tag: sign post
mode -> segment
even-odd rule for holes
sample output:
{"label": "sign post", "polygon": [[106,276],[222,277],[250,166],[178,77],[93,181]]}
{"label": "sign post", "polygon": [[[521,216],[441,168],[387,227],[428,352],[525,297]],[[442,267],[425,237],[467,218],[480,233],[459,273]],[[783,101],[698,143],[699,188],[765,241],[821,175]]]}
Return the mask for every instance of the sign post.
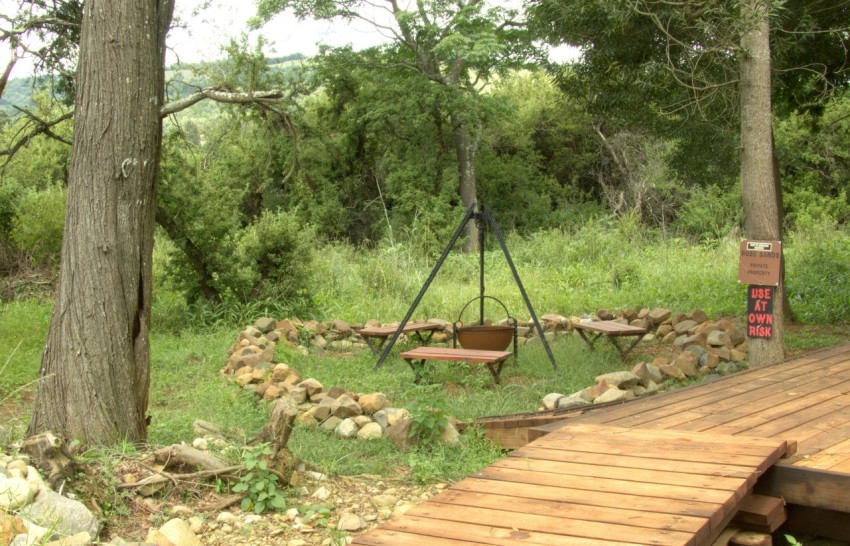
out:
{"label": "sign post", "polygon": [[739,283],[748,285],[747,334],[751,338],[771,339],[773,331],[773,316],[774,298],[776,291],[775,287],[779,285],[781,274],[781,260],[782,254],[780,241],[742,241],[740,248],[739,261]]}

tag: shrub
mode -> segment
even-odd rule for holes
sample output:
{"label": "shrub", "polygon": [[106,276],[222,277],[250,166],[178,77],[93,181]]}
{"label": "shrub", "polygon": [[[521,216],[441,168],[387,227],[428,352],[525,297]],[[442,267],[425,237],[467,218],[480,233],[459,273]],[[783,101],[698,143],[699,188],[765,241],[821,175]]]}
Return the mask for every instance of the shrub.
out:
{"label": "shrub", "polygon": [[28,190],[21,194],[11,232],[12,242],[21,250],[28,254],[35,265],[42,264],[58,264],[64,227],[66,191],[62,186],[54,185],[42,191],[36,190]]}
{"label": "shrub", "polygon": [[704,188],[697,188],[692,191],[690,197],[683,205],[679,211],[677,224],[686,234],[702,242],[714,242],[722,239],[742,226],[743,220],[743,210],[740,189],[737,185],[731,189],[724,189],[714,185]]}

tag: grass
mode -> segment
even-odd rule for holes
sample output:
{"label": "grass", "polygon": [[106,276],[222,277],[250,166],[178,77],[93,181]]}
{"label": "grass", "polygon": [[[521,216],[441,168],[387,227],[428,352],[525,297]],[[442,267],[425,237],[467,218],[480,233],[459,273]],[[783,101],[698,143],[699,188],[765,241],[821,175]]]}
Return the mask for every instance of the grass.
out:
{"label": "grass", "polygon": [[[525,238],[509,235],[507,244],[536,312],[574,315],[606,308],[664,306],[680,312],[700,307],[711,316],[742,318],[746,307],[744,288],[736,283],[737,241],[695,246],[678,239],[664,239],[625,223],[609,225],[590,223],[574,233],[544,232]],[[477,417],[534,411],[548,392],[570,393],[592,384],[596,375],[624,367],[613,349],[604,344],[591,353],[576,336],[566,336],[551,344],[559,369],[553,370],[540,344],[521,347],[518,362],[505,368],[503,385],[494,385],[485,368],[444,362],[429,363],[426,387],[412,384],[412,371],[399,358],[389,358],[379,370],[373,370],[375,359],[368,351],[340,354],[313,352],[307,356],[280,347],[276,360],[291,364],[305,377],[315,377],[327,388],[338,386],[357,393],[381,391],[397,406],[410,407],[424,401],[465,422]],[[192,423],[196,418],[216,423],[238,438],[251,439],[268,420],[268,407],[246,392],[226,382],[218,373],[239,330],[259,316],[280,308],[280,302],[245,302],[237,308],[216,310],[196,306],[187,311],[179,296],[158,285],[154,307],[149,442],[160,445],[193,440]],[[370,251],[333,244],[323,246],[314,266],[316,273],[310,292],[314,315],[300,318],[395,321],[402,318],[430,272],[435,258],[420,256],[402,244]],[[342,474],[377,474],[421,481],[452,480],[468,475],[502,454],[477,433],[467,435],[460,447],[403,453],[386,442],[347,442],[324,432],[297,428],[289,444],[297,456],[327,472]],[[834,284],[823,271],[844,274],[850,255],[846,233],[819,233],[817,237],[791,237],[786,248],[788,276],[795,278],[792,300],[809,324],[788,326],[786,342],[790,355],[849,340],[848,283]],[[16,425],[20,435],[26,422],[53,304],[42,300],[25,299],[0,304],[0,426]],[[451,253],[413,318],[454,320],[462,307],[478,294],[478,257]],[[503,301],[512,315],[524,320],[529,315],[501,251],[494,246],[485,252],[487,293]],[[490,317],[501,318],[505,311],[498,306],[486,308]],[[469,322],[476,312],[470,309],[462,319]],[[812,260],[815,250],[827,259]]]}

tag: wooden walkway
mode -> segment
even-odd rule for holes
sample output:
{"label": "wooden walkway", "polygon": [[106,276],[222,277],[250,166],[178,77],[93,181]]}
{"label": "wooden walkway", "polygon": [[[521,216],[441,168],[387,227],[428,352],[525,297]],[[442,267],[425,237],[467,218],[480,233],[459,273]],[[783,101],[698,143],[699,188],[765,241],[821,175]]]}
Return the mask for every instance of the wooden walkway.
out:
{"label": "wooden walkway", "polygon": [[588,425],[569,425],[510,455],[378,529],[355,538],[354,545],[443,545],[478,544],[499,545],[522,544],[607,546],[629,544],[676,546],[712,544],[733,517],[738,505],[751,490],[757,478],[785,453],[785,442],[716,435],[644,430]]}
{"label": "wooden walkway", "polygon": [[812,521],[822,530],[833,524],[840,535],[850,510],[850,380],[850,343],[775,365],[645,399],[565,415],[565,420],[531,430],[532,442],[382,527],[355,538],[354,545],[452,545],[471,544],[612,545],[621,544],[710,545],[731,519],[744,495],[752,489],[783,498],[791,504],[813,512]]}

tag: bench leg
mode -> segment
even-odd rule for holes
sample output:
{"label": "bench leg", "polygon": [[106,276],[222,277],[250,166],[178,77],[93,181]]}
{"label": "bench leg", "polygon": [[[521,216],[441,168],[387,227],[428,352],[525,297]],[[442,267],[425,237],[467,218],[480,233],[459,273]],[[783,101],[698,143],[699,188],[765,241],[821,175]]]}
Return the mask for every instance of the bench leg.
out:
{"label": "bench leg", "polygon": [[414,331],[413,333],[418,340],[424,345],[427,346],[433,334],[434,330],[426,330],[424,336],[422,331]]}
{"label": "bench leg", "polygon": [[615,336],[610,336],[610,340],[619,353],[622,360],[626,360],[628,355],[634,348],[643,338],[645,334],[641,334],[636,336],[634,341],[625,349],[621,347]]}
{"label": "bench leg", "polygon": [[500,375],[502,368],[504,364],[504,361],[498,363],[498,365],[491,363],[485,363],[488,369],[494,380],[494,384],[500,384]]}
{"label": "bench leg", "polygon": [[592,349],[594,348],[594,344],[599,338],[602,334],[596,333],[593,337],[589,338],[588,337],[583,329],[576,329],[581,337],[588,345]]}
{"label": "bench leg", "polygon": [[426,359],[423,359],[416,361],[416,359],[404,359],[410,366],[414,373],[414,384],[420,384],[425,366]]}
{"label": "bench leg", "polygon": [[374,343],[371,336],[362,336],[364,340],[371,350],[374,356],[379,355],[382,348],[388,337],[379,337],[375,339],[380,339],[376,346]]}

